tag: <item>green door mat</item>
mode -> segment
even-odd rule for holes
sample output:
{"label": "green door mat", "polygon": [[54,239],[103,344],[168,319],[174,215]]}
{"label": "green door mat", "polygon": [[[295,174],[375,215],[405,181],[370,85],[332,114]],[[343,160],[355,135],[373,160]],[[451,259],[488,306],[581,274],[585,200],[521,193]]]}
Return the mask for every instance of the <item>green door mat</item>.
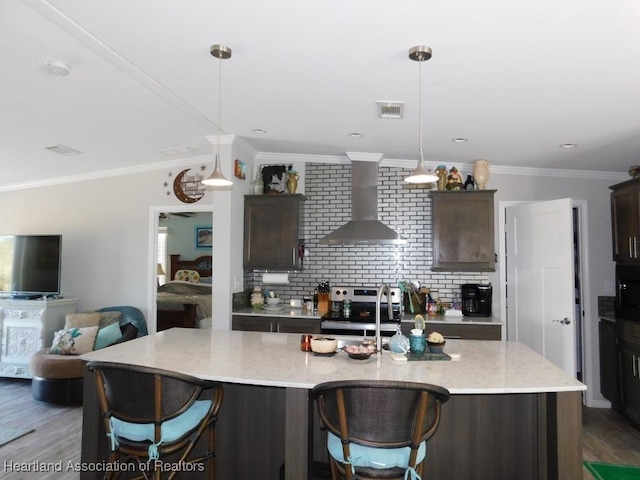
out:
{"label": "green door mat", "polygon": [[640,467],[627,465],[618,465],[595,462],[589,462],[585,461],[584,465],[596,480],[640,480]]}

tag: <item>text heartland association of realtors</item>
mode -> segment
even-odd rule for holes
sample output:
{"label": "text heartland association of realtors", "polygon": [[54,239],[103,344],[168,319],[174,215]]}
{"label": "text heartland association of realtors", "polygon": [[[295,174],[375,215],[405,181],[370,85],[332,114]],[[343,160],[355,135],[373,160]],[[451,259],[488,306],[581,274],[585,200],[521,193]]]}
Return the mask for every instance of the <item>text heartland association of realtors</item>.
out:
{"label": "text heartland association of realtors", "polygon": [[172,463],[159,460],[151,460],[145,463],[110,463],[105,461],[88,463],[74,462],[70,461],[66,462],[61,461],[55,462],[40,462],[36,461],[28,462],[23,462],[3,461],[2,468],[2,472],[9,473],[19,472],[23,473],[44,472],[124,472],[147,471],[151,472],[157,470],[164,472],[203,472],[206,466],[201,463],[189,463],[182,461]]}

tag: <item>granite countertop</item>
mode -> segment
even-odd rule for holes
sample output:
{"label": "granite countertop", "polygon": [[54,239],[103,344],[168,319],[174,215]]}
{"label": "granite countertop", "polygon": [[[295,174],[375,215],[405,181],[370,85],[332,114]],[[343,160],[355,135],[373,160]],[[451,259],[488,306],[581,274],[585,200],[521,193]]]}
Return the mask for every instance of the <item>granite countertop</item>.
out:
{"label": "granite countertop", "polygon": [[[320,319],[321,315],[317,312],[311,312],[298,307],[293,307],[285,306],[284,308],[275,310],[267,309],[263,309],[255,310],[251,308],[243,308],[234,310],[231,315],[239,315],[268,317],[277,317],[315,319]],[[462,325],[466,324],[483,325],[502,325],[503,322],[497,317],[493,316],[489,317],[467,317],[465,316],[459,317],[439,315],[435,316],[430,316],[423,314],[426,324],[441,324],[443,323],[453,325],[458,324]],[[414,323],[415,314],[403,313],[402,320],[403,323]]]}
{"label": "granite countertop", "polygon": [[246,308],[234,309],[231,315],[261,316],[259,317],[282,317],[295,318],[316,319],[320,320],[321,316],[317,311],[313,312],[297,307],[290,307],[288,305],[280,309],[259,309],[255,310],[250,307]]}
{"label": "granite countertop", "polygon": [[300,350],[300,334],[229,331],[211,331],[211,335],[203,335],[201,330],[174,328],[81,355],[84,360],[111,361],[173,370],[201,378],[232,383],[308,389],[322,382],[350,379],[382,379],[420,382],[441,385],[454,394],[490,394],[583,391],[587,387],[521,343],[467,340],[447,340],[445,353],[460,355],[459,359],[448,361],[420,361],[396,362],[386,350],[365,361],[351,360],[342,350],[332,357],[319,356]]}
{"label": "granite countertop", "polygon": [[[494,316],[486,317],[453,316],[436,315],[435,316],[421,314],[424,318],[426,324],[448,324],[453,325],[457,324],[492,325],[502,325],[503,322],[499,318]],[[405,312],[402,317],[402,323],[414,323],[414,321],[416,314],[407,313]]]}

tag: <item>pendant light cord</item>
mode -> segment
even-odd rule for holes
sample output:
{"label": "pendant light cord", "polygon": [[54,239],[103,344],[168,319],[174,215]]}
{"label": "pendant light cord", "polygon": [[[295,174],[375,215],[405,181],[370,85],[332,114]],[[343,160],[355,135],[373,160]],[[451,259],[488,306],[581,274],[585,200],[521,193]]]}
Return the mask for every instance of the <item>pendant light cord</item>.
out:
{"label": "pendant light cord", "polygon": [[418,64],[419,62],[419,158],[419,162],[423,162],[423,128],[422,109],[423,111],[422,104],[422,66],[423,60],[419,58]]}
{"label": "pendant light cord", "polygon": [[222,55],[219,58],[219,72],[218,95],[218,119],[217,152],[218,158],[220,155],[220,149],[221,127],[221,115],[222,107],[221,109],[222,99]]}

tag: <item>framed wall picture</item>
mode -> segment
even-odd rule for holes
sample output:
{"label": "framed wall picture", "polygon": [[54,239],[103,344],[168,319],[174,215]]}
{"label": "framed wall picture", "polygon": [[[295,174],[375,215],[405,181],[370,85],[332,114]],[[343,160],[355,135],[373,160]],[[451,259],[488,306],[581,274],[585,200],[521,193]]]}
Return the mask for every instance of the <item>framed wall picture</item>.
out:
{"label": "framed wall picture", "polygon": [[239,179],[245,180],[246,176],[246,164],[237,158],[234,162],[234,176]]}
{"label": "framed wall picture", "polygon": [[195,238],[196,248],[212,248],[213,239],[212,226],[195,226]]}

